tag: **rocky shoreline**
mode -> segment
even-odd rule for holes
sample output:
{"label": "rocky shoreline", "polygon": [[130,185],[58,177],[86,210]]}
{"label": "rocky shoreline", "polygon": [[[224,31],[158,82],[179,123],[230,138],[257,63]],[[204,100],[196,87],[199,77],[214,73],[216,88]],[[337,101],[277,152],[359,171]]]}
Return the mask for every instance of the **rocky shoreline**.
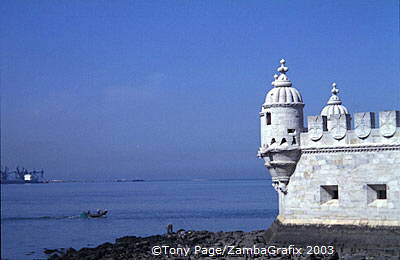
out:
{"label": "rocky shoreline", "polygon": [[352,226],[294,226],[282,225],[279,221],[275,221],[269,229],[249,232],[238,231],[228,232],[217,232],[185,230],[174,232],[169,228],[167,234],[142,237],[128,236],[116,239],[115,243],[105,243],[94,248],[84,248],[77,250],[70,248],[66,250],[44,250],[50,260],[97,259],[107,260],[126,259],[400,259],[400,231],[399,227],[379,228]]}
{"label": "rocky shoreline", "polygon": [[[95,248],[84,248],[77,250],[71,248],[67,250],[46,250],[45,253],[49,255],[49,259],[55,260],[56,259],[194,259],[198,258],[205,259],[216,259],[210,254],[194,256],[193,251],[196,246],[200,246],[204,248],[222,248],[226,245],[233,246],[251,246],[264,243],[263,236],[265,231],[241,232],[243,231],[225,232],[193,231],[180,230],[170,234],[142,237],[128,236],[116,239],[115,243],[105,243]],[[168,254],[162,253],[157,256],[152,253],[152,248],[156,246],[168,246],[172,248],[190,248],[192,252],[191,256],[182,256],[178,254]]]}
{"label": "rocky shoreline", "polygon": [[[105,260],[118,259],[293,259],[291,252],[277,253],[275,252],[278,246],[271,245],[267,245],[264,238],[265,230],[246,232],[241,231],[227,232],[192,231],[179,230],[175,233],[145,237],[128,236],[116,239],[115,243],[105,243],[94,248],[84,248],[77,250],[72,248],[65,250],[46,250],[45,252],[51,260],[93,259],[101,259]],[[179,248],[189,249],[190,253],[186,256],[184,251],[178,252]],[[338,259],[336,254],[323,258],[326,259]],[[264,252],[258,251],[254,248],[265,248]],[[274,254],[266,252],[267,247],[271,247],[270,251]],[[160,249],[156,252],[151,250],[155,247]],[[313,259],[323,259],[321,258],[310,258]]]}

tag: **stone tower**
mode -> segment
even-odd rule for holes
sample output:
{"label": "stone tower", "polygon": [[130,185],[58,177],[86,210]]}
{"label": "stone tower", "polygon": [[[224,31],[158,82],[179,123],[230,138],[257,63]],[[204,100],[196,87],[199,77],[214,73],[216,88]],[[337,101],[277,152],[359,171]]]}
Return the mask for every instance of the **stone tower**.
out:
{"label": "stone tower", "polygon": [[347,109],[343,104],[342,106],[342,102],[340,98],[337,94],[338,94],[340,89],[336,88],[336,83],[332,83],[332,89],[331,91],[332,95],[328,101],[326,106],[322,109],[321,114],[321,116],[324,116],[329,117],[330,115],[339,114],[349,114],[348,110]]}
{"label": "stone tower", "polygon": [[279,214],[275,222],[266,232],[264,238],[267,244],[288,245],[292,244],[304,247],[311,245],[332,245],[339,254],[340,259],[353,259],[355,254],[362,256],[395,256],[400,257],[400,110],[379,111],[379,120],[375,120],[375,112],[364,112],[354,113],[354,128],[352,128],[352,118],[338,95],[339,91],[334,82],[331,96],[319,115],[307,117],[307,128],[303,128],[303,101],[298,91],[294,88],[286,75],[288,69],[285,65],[285,61],[281,59],[281,65],[278,69],[280,76],[276,75],[272,84],[274,88],[267,93],[260,115],[261,123],[261,146],[257,155],[262,158],[272,177],[272,183],[279,195]]}
{"label": "stone tower", "polygon": [[286,74],[289,68],[285,66],[285,59],[280,60],[280,66],[277,70],[281,75],[274,75],[275,80],[272,83],[273,88],[268,92],[265,98],[265,102],[262,106],[260,114],[261,128],[261,146],[258,152],[258,156],[264,159],[265,165],[268,169],[272,177],[272,182],[275,189],[286,194],[286,187],[300,157],[300,134],[303,130],[303,110],[304,104],[301,96],[298,90],[292,87],[292,83]]}

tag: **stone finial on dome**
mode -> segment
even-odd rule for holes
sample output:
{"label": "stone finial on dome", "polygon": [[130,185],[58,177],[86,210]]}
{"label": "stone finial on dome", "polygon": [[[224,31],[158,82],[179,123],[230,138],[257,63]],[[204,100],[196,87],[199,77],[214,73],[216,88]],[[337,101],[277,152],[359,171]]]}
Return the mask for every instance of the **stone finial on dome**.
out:
{"label": "stone finial on dome", "polygon": [[280,61],[280,66],[277,70],[279,73],[279,75],[275,74],[274,77],[275,80],[271,83],[274,87],[267,93],[265,100],[264,106],[282,105],[282,104],[298,106],[304,106],[301,95],[297,89],[292,87],[292,83],[287,77],[286,73],[289,69],[285,65],[286,61],[282,58]]}
{"label": "stone finial on dome", "polygon": [[341,101],[339,96],[337,94],[339,93],[339,89],[335,87],[338,85],[334,82],[333,84],[332,82],[332,89],[331,91],[332,95],[329,100],[328,103],[329,105],[333,105],[338,104],[338,105],[342,104],[342,101]]}
{"label": "stone finial on dome", "polygon": [[285,65],[286,61],[283,59],[281,59],[280,62],[280,67],[278,67],[277,71],[281,73],[280,74],[279,76],[275,74],[274,77],[275,80],[272,83],[273,86],[278,87],[291,87],[292,83],[291,82],[288,78],[286,74],[286,73],[289,69]]}
{"label": "stone finial on dome", "polygon": [[332,88],[331,93],[335,95],[339,93],[339,89],[335,87],[338,85],[334,82],[332,84]]}
{"label": "stone finial on dome", "polygon": [[281,66],[277,69],[278,72],[285,73],[288,71],[288,67],[285,67],[285,63],[287,62],[283,59],[281,59],[280,62]]}
{"label": "stone finial on dome", "polygon": [[346,107],[342,105],[342,102],[340,98],[337,94],[339,93],[339,89],[335,87],[338,85],[334,82],[333,84],[332,82],[332,89],[331,91],[332,95],[328,101],[327,103],[327,107],[326,105],[321,112],[321,115],[324,116],[329,116],[333,114],[349,114],[347,109]]}

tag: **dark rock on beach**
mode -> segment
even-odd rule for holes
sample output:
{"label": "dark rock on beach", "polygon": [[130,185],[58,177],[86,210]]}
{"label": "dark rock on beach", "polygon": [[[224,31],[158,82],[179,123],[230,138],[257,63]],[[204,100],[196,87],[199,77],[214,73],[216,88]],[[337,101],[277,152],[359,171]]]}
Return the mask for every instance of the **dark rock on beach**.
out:
{"label": "dark rock on beach", "polygon": [[[255,247],[262,248],[267,246],[263,237],[265,231],[241,232],[243,231],[227,232],[189,231],[180,230],[179,232],[163,235],[159,235],[144,237],[128,236],[116,239],[115,243],[106,243],[94,248],[83,248],[77,251],[71,248],[65,251],[54,250],[45,252],[49,254],[49,259],[102,259],[106,260],[117,259],[251,259],[255,258],[262,259],[293,259],[289,256],[283,256],[280,254],[273,256],[253,255],[249,254],[245,255],[237,253],[231,255],[227,252],[234,248],[250,248]],[[187,256],[176,254],[167,254],[163,253],[159,255],[152,254],[152,248],[155,246],[164,246],[166,245],[172,248],[191,248],[191,254]],[[221,248],[221,251],[225,246],[229,246],[225,254],[214,255],[212,252],[205,252],[198,254],[194,254],[195,246],[205,248]],[[332,256],[325,259],[338,259]]]}
{"label": "dark rock on beach", "polygon": [[[235,231],[231,232],[188,231],[182,230],[171,232],[170,228],[168,234],[143,237],[128,236],[116,239],[115,243],[105,243],[95,248],[84,248],[77,250],[71,248],[67,250],[45,250],[50,259],[145,259],[400,259],[400,230],[396,228],[376,228],[332,226],[289,226],[283,225],[276,221],[267,231],[263,230],[250,232]],[[261,251],[257,252],[255,248],[263,249],[273,248],[269,251]],[[328,245],[334,248],[333,254],[327,249]],[[179,249],[190,249],[187,254],[183,251],[175,250]],[[212,249],[207,251],[194,250],[198,248]],[[302,254],[292,248],[302,248]],[[313,246],[311,251],[306,246]],[[283,250],[277,251],[277,247]],[[248,251],[244,251],[247,247]]]}

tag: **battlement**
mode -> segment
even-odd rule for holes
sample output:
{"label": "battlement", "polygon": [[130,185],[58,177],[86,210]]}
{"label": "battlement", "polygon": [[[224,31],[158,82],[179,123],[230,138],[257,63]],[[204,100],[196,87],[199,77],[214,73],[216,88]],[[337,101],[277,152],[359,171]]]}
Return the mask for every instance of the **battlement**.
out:
{"label": "battlement", "polygon": [[315,225],[327,225],[336,224],[341,225],[400,226],[400,111],[366,112],[350,114],[338,95],[339,91],[336,82],[332,84],[331,96],[319,116],[308,116],[308,128],[304,128],[303,113],[303,101],[299,91],[295,89],[286,74],[288,70],[283,59],[278,69],[279,75],[274,75],[273,88],[268,91],[260,115],[260,133],[261,145],[257,155],[264,160],[264,164],[272,178],[272,184],[279,196],[279,220],[284,224]]}
{"label": "battlement", "polygon": [[308,128],[301,135],[301,149],[306,151],[315,148],[320,149],[324,147],[358,147],[382,145],[400,146],[400,111],[393,111],[385,111],[379,112],[379,126],[376,128],[376,118],[374,112],[363,112],[354,114],[354,129],[351,128],[352,122],[352,117],[348,114],[335,114],[328,117],[324,116],[308,116]]}

